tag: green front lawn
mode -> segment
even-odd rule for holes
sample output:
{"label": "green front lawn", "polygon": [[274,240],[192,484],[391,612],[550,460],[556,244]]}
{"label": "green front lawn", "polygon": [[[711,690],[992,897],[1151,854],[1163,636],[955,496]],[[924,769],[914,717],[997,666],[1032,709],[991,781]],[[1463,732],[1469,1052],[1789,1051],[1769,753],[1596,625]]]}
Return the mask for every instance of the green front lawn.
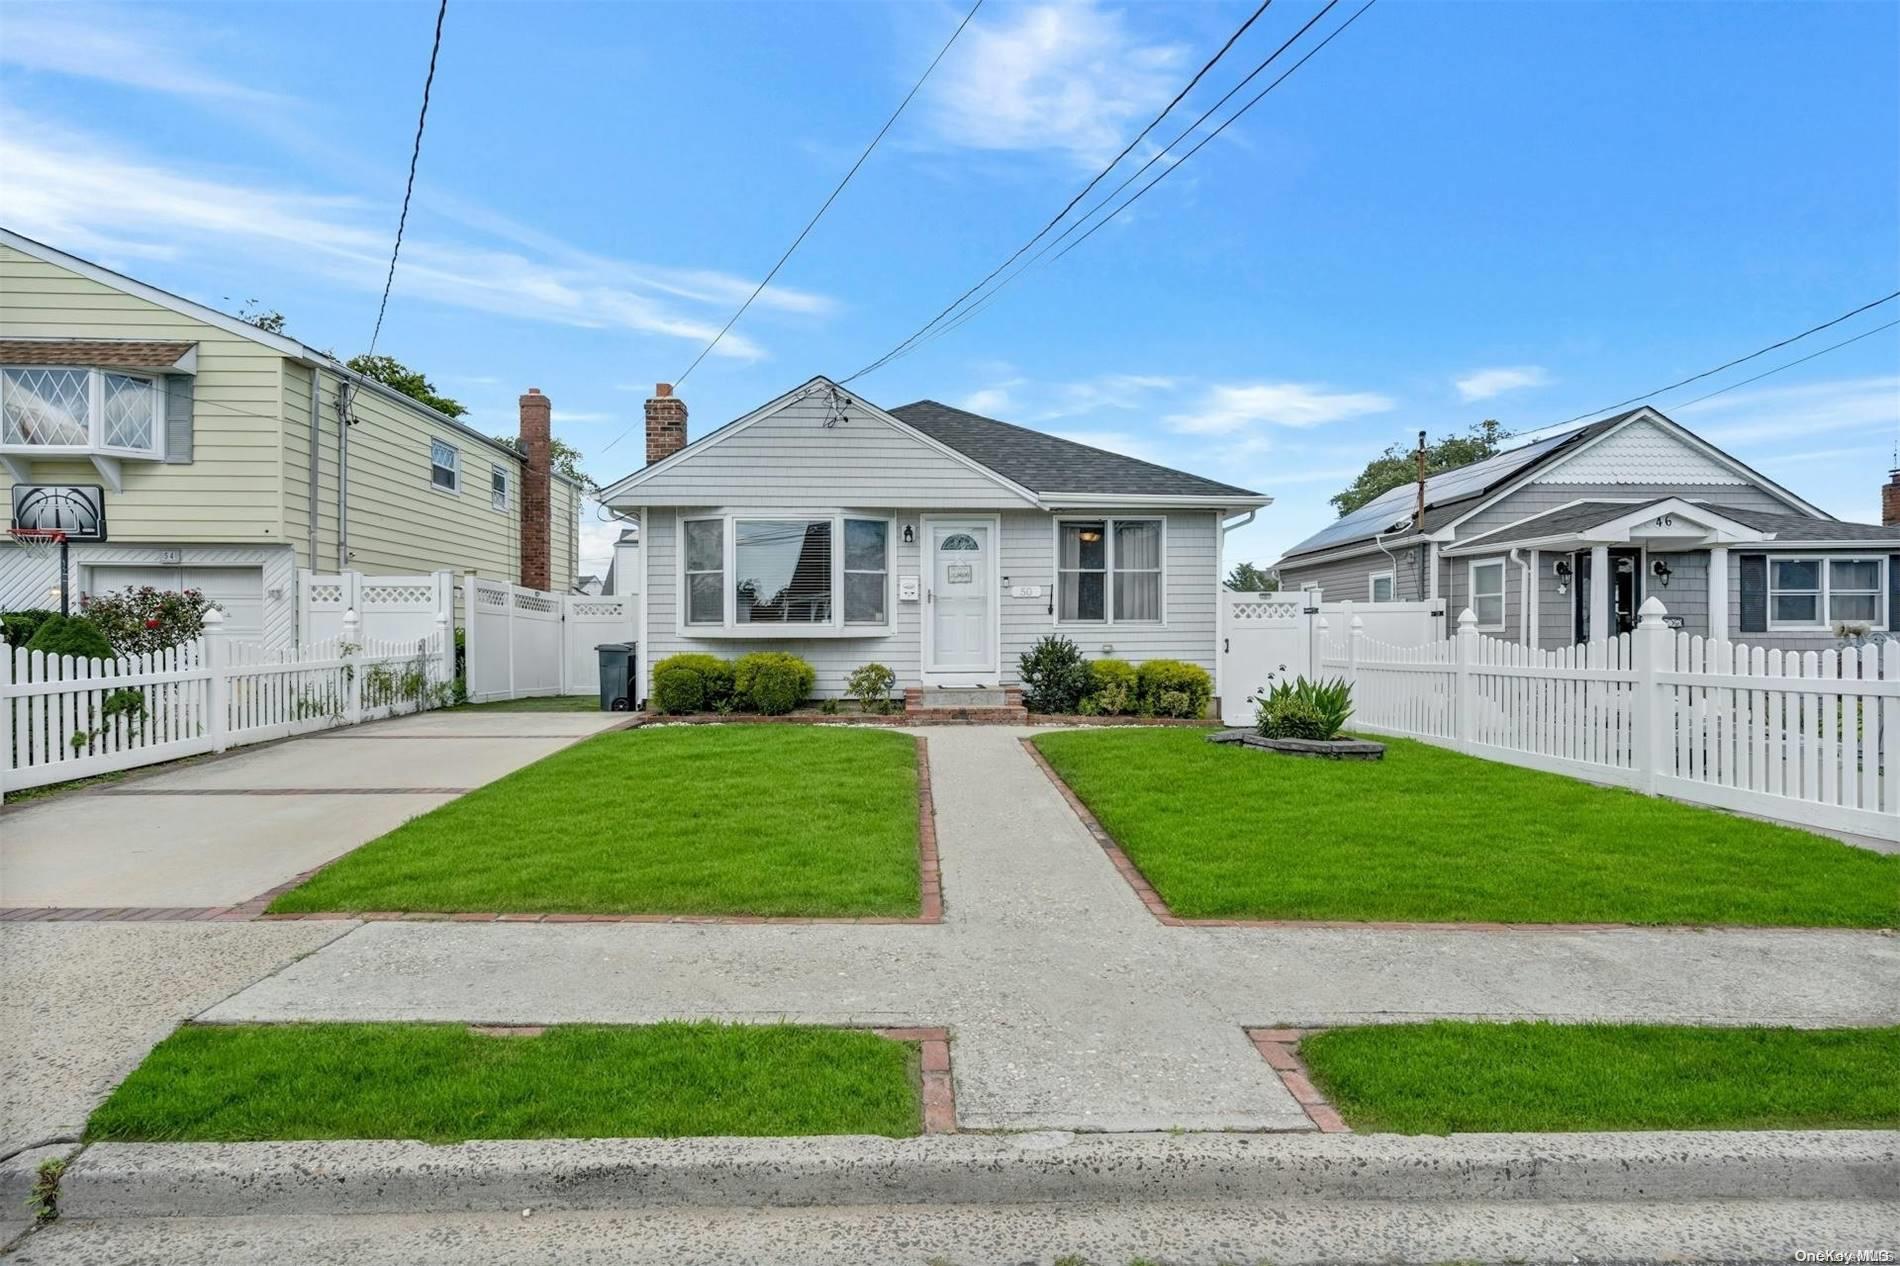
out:
{"label": "green front lawn", "polygon": [[551,1027],[539,1036],[485,1036],[455,1024],[319,1023],[184,1027],[160,1044],[88,1120],[87,1140],[238,1141],[367,1138],[449,1142],[472,1139],[854,1134],[910,1136],[921,1130],[917,1047],[866,1032],[802,1027],[671,1023],[637,1027],[571,1025]]}
{"label": "green front lawn", "polygon": [[347,855],[272,903],[271,912],[358,911],[460,911],[798,916],[915,916],[920,909],[919,818],[915,739],[887,731],[781,725],[655,727],[604,734],[575,745],[419,817]]}
{"label": "green front lawn", "polygon": [[1888,927],[1900,924],[1900,856],[1882,856],[1807,832],[1464,755],[1422,743],[1389,739],[1385,760],[1374,763],[1299,759],[1207,741],[1198,730],[1128,729],[1048,733],[1032,741],[1180,917],[1312,920],[1702,924]]}
{"label": "green front lawn", "polygon": [[1354,1129],[1400,1133],[1851,1128],[1900,1128],[1900,1028],[1820,1030],[1443,1021],[1334,1030],[1304,1038],[1299,1050],[1317,1084]]}

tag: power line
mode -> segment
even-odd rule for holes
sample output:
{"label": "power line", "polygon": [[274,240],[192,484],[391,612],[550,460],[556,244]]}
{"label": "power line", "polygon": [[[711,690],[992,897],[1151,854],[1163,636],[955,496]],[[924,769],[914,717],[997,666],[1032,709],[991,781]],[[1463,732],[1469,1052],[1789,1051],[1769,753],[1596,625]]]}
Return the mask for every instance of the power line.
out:
{"label": "power line", "polygon": [[[1268,8],[1272,0],[1264,1],[1226,40],[1164,108],[1145,125],[1110,162],[1100,169],[1064,207],[1006,259],[937,314],[899,347],[904,347],[942,320],[1004,270],[1059,223],[1125,158],[1161,123]],[[841,381],[846,383],[885,362],[881,360]]]}
{"label": "power line", "polygon": [[1794,360],[1694,398],[1671,406],[1676,409],[1682,409],[1787,370],[1886,330],[1900,325],[1900,317],[1884,324]]}
{"label": "power line", "polygon": [[673,382],[680,385],[723,338],[784,265],[855,175],[924,84],[982,6],[984,0],[977,0],[915,84],[905,96],[817,211],[746,300],[686,369]]}
{"label": "power line", "polygon": [[390,295],[413,191],[432,87],[437,65],[447,4],[447,0],[440,0],[431,51],[396,237],[368,353],[374,354]]}

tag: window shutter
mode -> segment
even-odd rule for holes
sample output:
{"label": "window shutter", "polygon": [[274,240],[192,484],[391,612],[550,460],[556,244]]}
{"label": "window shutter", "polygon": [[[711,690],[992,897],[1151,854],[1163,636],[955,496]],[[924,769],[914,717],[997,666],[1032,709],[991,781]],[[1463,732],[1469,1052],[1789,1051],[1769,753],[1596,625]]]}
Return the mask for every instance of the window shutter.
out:
{"label": "window shutter", "polygon": [[1896,628],[1897,613],[1900,613],[1900,555],[1889,555],[1887,570],[1887,599],[1885,613],[1885,627],[1892,631]]}
{"label": "window shutter", "polygon": [[1739,631],[1746,633],[1766,632],[1767,626],[1767,556],[1762,554],[1742,554],[1737,557],[1738,576],[1740,589]]}
{"label": "window shutter", "polygon": [[166,440],[164,464],[191,464],[193,460],[193,405],[195,378],[190,375],[169,375],[164,379]]}

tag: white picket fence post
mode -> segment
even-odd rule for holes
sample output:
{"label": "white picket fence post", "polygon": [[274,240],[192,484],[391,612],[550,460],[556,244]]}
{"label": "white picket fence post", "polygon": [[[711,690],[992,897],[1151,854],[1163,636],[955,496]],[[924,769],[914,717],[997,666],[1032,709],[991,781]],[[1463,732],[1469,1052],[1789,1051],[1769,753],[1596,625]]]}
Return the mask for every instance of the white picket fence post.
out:
{"label": "white picket fence post", "polygon": [[1655,794],[1657,777],[1665,768],[1674,743],[1673,688],[1658,681],[1658,673],[1673,666],[1675,635],[1665,622],[1666,606],[1652,595],[1639,608],[1639,622],[1631,638],[1632,659],[1635,681],[1632,689],[1631,762],[1637,789],[1647,794]]}
{"label": "white picket fence post", "polygon": [[1451,739],[1460,750],[1468,750],[1475,736],[1475,683],[1472,667],[1477,657],[1479,645],[1476,614],[1467,606],[1458,617],[1458,629],[1454,644],[1454,686],[1452,702]]}
{"label": "white picket fence post", "polygon": [[343,618],[341,639],[345,672],[344,722],[353,725],[361,722],[363,690],[362,671],[362,647],[359,639],[361,625],[356,611],[352,608],[346,611]]}
{"label": "white picket fence post", "polygon": [[230,676],[227,670],[232,650],[223,630],[225,616],[213,607],[205,613],[202,641],[203,657],[206,669],[207,733],[213,752],[223,752],[229,748]]}
{"label": "white picket fence post", "polygon": [[[435,621],[435,636],[437,640],[438,671],[437,682],[450,683],[454,681],[455,651],[451,622],[446,609],[438,612]],[[446,578],[448,573],[440,573]]]}
{"label": "white picket fence post", "polygon": [[10,781],[9,774],[13,767],[14,755],[14,700],[7,691],[13,680],[15,648],[0,640],[0,803],[4,803],[5,791]]}
{"label": "white picket fence post", "polygon": [[1358,666],[1364,634],[1364,621],[1359,615],[1353,614],[1348,622],[1347,679],[1356,686],[1358,679]]}

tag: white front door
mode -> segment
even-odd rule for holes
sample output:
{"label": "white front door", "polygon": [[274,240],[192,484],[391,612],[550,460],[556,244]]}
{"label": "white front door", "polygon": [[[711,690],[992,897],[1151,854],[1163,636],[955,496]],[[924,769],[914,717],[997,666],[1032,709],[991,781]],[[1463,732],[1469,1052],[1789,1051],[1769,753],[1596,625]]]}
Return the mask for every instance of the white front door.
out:
{"label": "white front door", "polygon": [[929,531],[931,561],[927,605],[926,671],[948,674],[993,676],[996,670],[993,603],[995,599],[993,524],[978,522],[931,522]]}

